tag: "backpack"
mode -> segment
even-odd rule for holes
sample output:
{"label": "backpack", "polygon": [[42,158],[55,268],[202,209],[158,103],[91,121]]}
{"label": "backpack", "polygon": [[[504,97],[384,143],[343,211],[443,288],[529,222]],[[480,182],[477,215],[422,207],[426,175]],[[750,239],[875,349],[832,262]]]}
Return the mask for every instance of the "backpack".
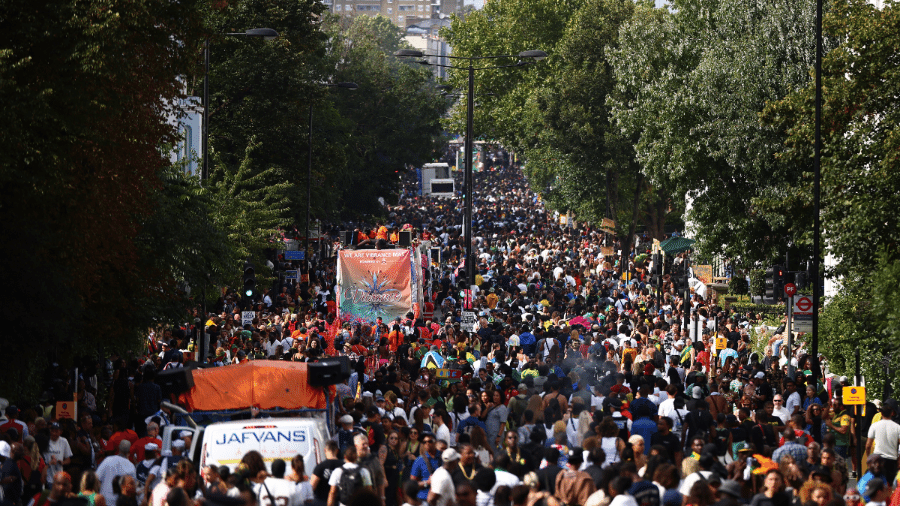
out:
{"label": "backpack", "polygon": [[339,482],[340,497],[339,502],[345,505],[350,503],[355,493],[363,487],[362,468],[358,464],[355,468],[351,469],[342,466],[342,473]]}

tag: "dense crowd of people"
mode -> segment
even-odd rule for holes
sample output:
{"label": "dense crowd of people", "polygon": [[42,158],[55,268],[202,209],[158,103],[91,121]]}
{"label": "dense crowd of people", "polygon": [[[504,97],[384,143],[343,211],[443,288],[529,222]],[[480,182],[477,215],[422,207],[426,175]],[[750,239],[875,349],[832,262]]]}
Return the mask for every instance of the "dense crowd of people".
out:
{"label": "dense crowd of people", "polygon": [[[410,177],[401,200],[375,228],[360,227],[357,247],[391,247],[403,229],[440,250],[425,286],[435,306],[433,316],[408,314],[389,321],[343,322],[335,318],[335,258],[316,260],[299,281],[262,292],[252,324],[243,324],[239,297],[227,293],[210,315],[195,315],[210,334],[213,365],[236,364],[250,360],[314,361],[326,356],[351,356],[355,372],[337,387],[336,432],[325,446],[325,460],[307,470],[302,457],[266,464],[258,452],[248,452],[237,467],[197,469],[185,455],[190,433],[163,449],[158,430],[170,420],[155,374],[183,364],[193,350],[190,325],[154,332],[145,358],[112,361],[108,394],[98,399],[103,370],[87,368],[67,386],[78,395],[79,420],[56,419],[52,401],[21,411],[10,405],[0,432],[0,486],[5,504],[42,506],[80,498],[93,506],[221,504],[297,505],[559,506],[734,506],[900,504],[895,490],[900,430],[898,404],[888,398],[857,423],[840,396],[848,379],[811,373],[828,368],[824,358],[808,356],[802,334],[789,350],[785,326],[767,326],[758,315],[737,313],[696,291],[686,299],[668,274],[657,287],[651,282],[650,239],[637,236],[628,252],[616,238],[588,225],[563,226],[528,186],[519,168],[501,157],[497,164],[475,175],[474,239],[477,262],[471,307],[466,307],[461,198],[440,200],[417,196]],[[474,331],[463,327],[463,310],[477,313]],[[863,441],[864,467],[856,469],[854,450]],[[677,272],[685,256],[668,259],[667,272]]]}

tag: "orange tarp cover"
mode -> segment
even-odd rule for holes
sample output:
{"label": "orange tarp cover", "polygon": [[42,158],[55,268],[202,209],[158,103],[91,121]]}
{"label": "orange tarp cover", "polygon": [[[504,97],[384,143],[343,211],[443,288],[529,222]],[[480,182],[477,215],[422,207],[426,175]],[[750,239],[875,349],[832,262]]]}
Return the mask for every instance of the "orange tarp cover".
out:
{"label": "orange tarp cover", "polygon": [[261,409],[281,408],[286,409],[326,409],[326,398],[323,388],[309,386],[307,363],[296,362],[258,360],[235,365],[193,370],[194,387],[190,391],[179,395],[179,403],[189,411],[211,411],[244,409],[255,406]]}

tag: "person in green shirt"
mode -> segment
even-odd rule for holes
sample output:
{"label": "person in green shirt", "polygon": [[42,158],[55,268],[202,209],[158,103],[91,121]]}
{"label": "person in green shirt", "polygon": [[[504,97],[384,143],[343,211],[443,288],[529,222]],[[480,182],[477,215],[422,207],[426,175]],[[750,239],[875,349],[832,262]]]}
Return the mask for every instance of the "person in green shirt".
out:
{"label": "person in green shirt", "polygon": [[835,449],[838,454],[845,459],[849,459],[849,451],[851,440],[853,434],[852,419],[839,397],[832,400],[831,416],[826,419],[826,425],[830,431],[834,433],[836,441],[835,445]]}

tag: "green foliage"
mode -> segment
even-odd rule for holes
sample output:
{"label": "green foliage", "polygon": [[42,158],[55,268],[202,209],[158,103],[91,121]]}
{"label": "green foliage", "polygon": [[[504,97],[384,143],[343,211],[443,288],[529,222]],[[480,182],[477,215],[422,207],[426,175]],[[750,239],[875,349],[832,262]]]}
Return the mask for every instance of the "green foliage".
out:
{"label": "green foliage", "polygon": [[[825,237],[829,252],[840,260],[834,274],[856,276],[868,270],[875,252],[880,248],[892,260],[900,260],[900,248],[896,239],[900,230],[892,203],[900,190],[900,142],[896,133],[900,117],[895,103],[900,88],[897,65],[897,53],[900,49],[900,6],[887,2],[881,10],[863,1],[842,0],[835,2],[834,10],[823,22],[826,34],[843,42],[825,56],[823,63],[822,196]],[[787,137],[781,157],[792,162],[809,164],[814,140],[814,86],[808,86],[771,105],[765,112],[764,119],[785,131]]]}
{"label": "green foliage", "polygon": [[738,276],[732,276],[729,281],[729,293],[733,295],[745,295],[749,293],[749,285],[745,277]]}
{"label": "green foliage", "polygon": [[636,138],[637,158],[652,184],[669,189],[674,195],[689,195],[692,200],[690,219],[696,223],[697,249],[706,254],[718,254],[735,259],[737,266],[749,266],[776,256],[789,243],[808,245],[811,219],[806,189],[796,187],[803,176],[802,166],[778,163],[774,156],[782,139],[778,129],[760,122],[758,116],[768,101],[776,100],[809,82],[807,71],[812,64],[814,1],[796,0],[778,3],[766,2],[677,0],[673,9],[641,9],[621,30],[620,47],[610,55],[617,81],[617,94],[612,97],[612,115],[625,135]]}
{"label": "green foliage", "polygon": [[[882,357],[897,347],[897,310],[893,307],[900,293],[898,270],[900,248],[896,239],[900,231],[893,203],[900,192],[900,139],[897,134],[900,117],[896,104],[900,84],[897,56],[900,52],[900,7],[891,1],[880,10],[862,0],[839,0],[825,18],[824,27],[827,38],[841,43],[823,59],[822,198],[823,235],[828,251],[839,263],[829,274],[842,276],[840,293],[826,303],[820,322],[822,352],[829,358],[832,372],[850,376],[853,371],[853,352],[859,348],[867,385],[878,393],[883,383]],[[810,169],[814,135],[814,87],[809,85],[770,105],[763,114],[764,121],[785,132],[786,140],[779,156],[783,161]],[[892,355],[891,368],[896,370],[898,357]]]}
{"label": "green foliage", "polygon": [[441,153],[441,117],[449,106],[439,95],[430,68],[398,60],[393,54],[400,47],[403,32],[383,17],[357,16],[344,28],[337,18],[328,18],[325,27],[331,42],[335,81],[354,82],[360,86],[357,92],[336,89],[331,93],[329,106],[341,117],[344,125],[323,135],[327,138],[338,138],[342,143],[348,169],[329,181],[336,193],[335,202],[347,217],[378,215],[383,211],[377,199],[382,196],[387,202],[396,201],[399,173],[409,165],[419,165],[429,162]]}
{"label": "green foliage", "polygon": [[[327,54],[327,39],[319,20],[325,8],[320,2],[277,0],[241,0],[234,2],[217,4],[206,14],[210,33],[210,158],[217,166],[209,169],[237,172],[248,150],[252,150],[256,170],[268,170],[266,177],[253,179],[258,189],[287,182],[295,186],[288,192],[293,221],[305,221],[308,150],[309,107],[321,97],[322,91],[316,83],[329,81],[330,75]],[[316,171],[329,177],[343,169],[340,144],[333,145],[321,137],[315,139],[317,155],[314,160]],[[258,27],[276,29],[280,36],[271,42],[251,37],[225,35]],[[334,196],[326,192],[328,185],[316,185],[316,204],[323,205]],[[201,93],[202,69],[198,69],[198,79],[193,81],[196,95]]]}
{"label": "green foliage", "polygon": [[785,306],[782,304],[760,304],[745,302],[735,302],[730,305],[730,307],[741,314],[751,313],[766,315],[785,315]]}
{"label": "green foliage", "polygon": [[819,322],[820,334],[820,350],[828,359],[828,368],[832,373],[852,377],[855,373],[855,355],[857,348],[860,352],[861,373],[865,378],[869,398],[880,398],[886,379],[890,380],[895,390],[900,386],[896,373],[885,377],[883,363],[887,355],[891,355],[888,362],[892,371],[896,372],[900,364],[900,357],[896,352],[896,341],[892,339],[885,339],[879,330],[880,317],[872,303],[870,285],[859,280],[849,280],[845,279],[838,294],[829,300],[821,314]]}
{"label": "green foliage", "polygon": [[[550,55],[546,61],[524,68],[475,71],[477,105],[474,124],[476,138],[499,139],[526,159],[525,172],[532,186],[538,190],[549,208],[563,212],[571,211],[581,220],[597,223],[606,216],[615,219],[624,237],[631,237],[636,222],[650,229],[654,237],[661,237],[667,215],[681,209],[661,187],[648,184],[635,160],[633,142],[611,125],[608,98],[616,89],[608,54],[618,46],[621,26],[635,13],[635,3],[627,0],[597,0],[566,2],[547,0],[518,0],[511,2],[488,2],[483,10],[462,18],[456,18],[446,35],[455,55],[470,57],[494,55],[515,55],[526,49],[543,49]],[[466,104],[462,100],[447,123],[453,131],[463,131]],[[455,88],[464,90],[468,80],[467,69],[451,72],[450,82]],[[500,65],[514,62],[500,59],[492,61]]]}
{"label": "green foliage", "polygon": [[760,269],[754,269],[750,271],[750,293],[754,295],[761,296],[765,295],[765,271]]}
{"label": "green foliage", "polygon": [[287,193],[293,186],[287,183],[271,185],[264,183],[277,172],[276,168],[260,168],[257,156],[261,149],[261,145],[255,143],[248,146],[241,164],[235,172],[219,169],[210,176],[214,224],[225,233],[225,240],[229,246],[229,255],[228,262],[232,267],[232,274],[235,285],[243,263],[247,258],[257,260],[257,265],[262,265],[261,257],[264,249],[278,246],[277,240],[279,227],[285,226],[289,220],[288,200]]}
{"label": "green foliage", "polygon": [[0,391],[13,398],[35,398],[44,364],[54,361],[66,367],[83,355],[103,349],[126,350],[134,341],[139,328],[150,324],[142,305],[167,278],[146,259],[139,239],[142,227],[154,214],[152,194],[161,185],[160,174],[169,161],[160,146],[175,142],[176,130],[162,105],[184,98],[183,82],[178,81],[196,62],[195,52],[201,19],[198,2],[115,1],[93,2],[56,1],[51,4],[12,0],[0,4],[2,24],[0,53],[0,227],[4,242],[0,258],[4,288],[0,301],[7,313],[3,355],[17,358],[6,361],[4,374],[0,376]]}

